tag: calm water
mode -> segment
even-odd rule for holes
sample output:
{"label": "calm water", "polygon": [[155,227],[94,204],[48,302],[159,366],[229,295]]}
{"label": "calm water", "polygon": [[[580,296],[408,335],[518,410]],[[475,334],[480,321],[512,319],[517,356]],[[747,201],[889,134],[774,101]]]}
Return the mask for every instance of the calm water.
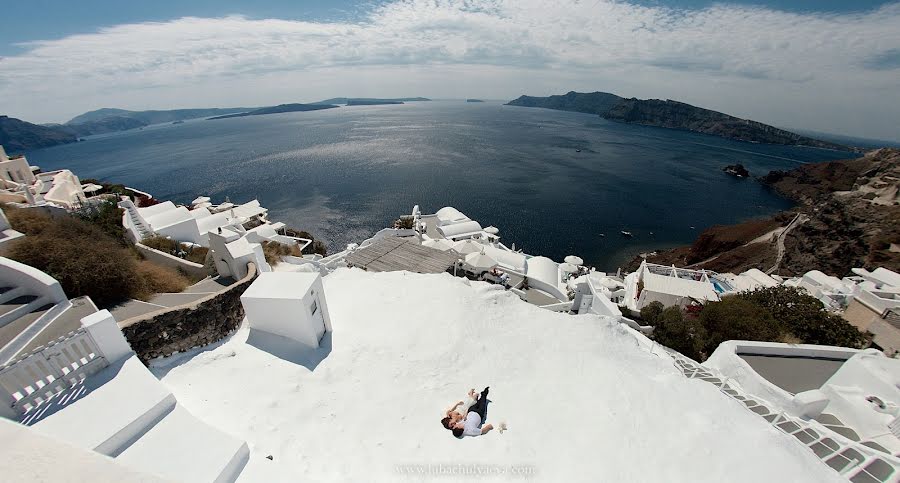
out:
{"label": "calm water", "polygon": [[[419,204],[425,214],[451,204],[485,226],[496,225],[504,242],[559,260],[572,253],[603,269],[611,269],[639,251],[690,243],[706,225],[731,223],[784,209],[791,205],[755,181],[731,178],[720,171],[723,166],[740,161],[755,176],[807,162],[844,158],[849,154],[804,148],[756,145],[685,132],[612,123],[592,115],[460,101],[436,101],[392,106],[357,106],[314,112],[283,114],[158,126],[27,153],[30,161],[46,170],[67,166],[80,176],[119,182],[151,193],[158,198],[188,203],[201,193],[220,203],[227,194],[234,203],[257,198],[270,210],[270,218],[309,231],[327,242],[332,251],[362,240]],[[633,231],[634,239],[621,237],[620,230]]]}

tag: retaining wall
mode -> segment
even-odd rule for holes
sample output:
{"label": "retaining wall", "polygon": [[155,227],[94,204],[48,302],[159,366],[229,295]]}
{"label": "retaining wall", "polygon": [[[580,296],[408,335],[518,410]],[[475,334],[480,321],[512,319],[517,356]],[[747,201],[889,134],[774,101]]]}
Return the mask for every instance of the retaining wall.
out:
{"label": "retaining wall", "polygon": [[181,352],[218,341],[230,334],[239,326],[244,316],[244,312],[240,297],[257,275],[256,265],[249,263],[247,276],[218,292],[191,303],[164,309],[121,321],[119,325],[132,348],[144,363],[154,358],[168,356],[176,352]]}

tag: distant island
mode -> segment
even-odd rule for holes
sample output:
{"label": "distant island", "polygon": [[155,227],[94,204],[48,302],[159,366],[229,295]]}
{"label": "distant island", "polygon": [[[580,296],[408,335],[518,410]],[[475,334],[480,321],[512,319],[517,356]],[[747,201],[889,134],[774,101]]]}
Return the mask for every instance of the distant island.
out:
{"label": "distant island", "polygon": [[111,108],[104,108],[88,112],[75,117],[64,124],[69,126],[115,118],[121,119],[126,118],[138,121],[144,126],[154,124],[171,123],[175,121],[224,115],[233,113],[251,111],[257,107],[234,107],[232,108],[211,108],[189,109],[161,110],[134,111]]}
{"label": "distant island", "polygon": [[357,105],[397,104],[398,103],[431,101],[431,99],[423,97],[386,98],[356,98],[338,97],[319,101],[313,104],[334,104]]}
{"label": "distant island", "polygon": [[416,102],[431,101],[431,99],[422,97],[390,98],[355,98],[340,97],[323,100],[312,104],[334,104],[357,105],[399,104],[407,102]]}
{"label": "distant island", "polygon": [[466,99],[466,102],[473,103],[480,103],[484,102],[483,100],[479,99],[475,99],[469,98],[471,99]]}
{"label": "distant island", "polygon": [[277,106],[267,107],[239,113],[217,116],[208,118],[208,120],[214,120],[240,117],[264,115],[293,112],[301,112],[337,108],[338,106],[326,104],[307,104],[293,103],[291,104],[282,104]]}
{"label": "distant island", "polygon": [[28,150],[36,149],[74,142],[78,140],[77,135],[73,132],[62,127],[46,126],[34,124],[0,114],[0,143],[9,154],[21,154]]}
{"label": "distant island", "polygon": [[349,99],[345,106],[354,106],[377,105],[392,105],[403,104],[405,102],[397,100],[379,100],[371,99],[373,100],[361,99]]}
{"label": "distant island", "polygon": [[623,98],[613,94],[601,92],[579,93],[573,91],[563,95],[555,95],[547,97],[522,96],[508,103],[509,106],[535,107],[595,114],[606,119],[619,122],[693,131],[741,141],[770,144],[807,146],[812,147],[845,151],[859,151],[851,147],[807,137],[755,121],[742,119],[722,113],[671,100]]}

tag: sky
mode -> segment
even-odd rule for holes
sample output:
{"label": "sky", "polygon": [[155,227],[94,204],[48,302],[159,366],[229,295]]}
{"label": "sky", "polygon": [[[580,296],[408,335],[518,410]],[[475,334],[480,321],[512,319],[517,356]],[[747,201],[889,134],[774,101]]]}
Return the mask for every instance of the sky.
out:
{"label": "sky", "polygon": [[749,0],[727,3],[698,0],[515,0],[257,1],[250,3],[225,0],[130,2],[107,0],[32,0],[1,5],[5,28],[0,29],[0,113],[34,122],[63,122],[78,114],[98,108],[157,109],[270,105],[291,102],[311,102],[331,97],[404,97],[512,99],[521,95],[550,95],[571,91],[605,91],[628,97],[674,99],[782,127],[900,141],[900,11],[900,1],[854,0]]}

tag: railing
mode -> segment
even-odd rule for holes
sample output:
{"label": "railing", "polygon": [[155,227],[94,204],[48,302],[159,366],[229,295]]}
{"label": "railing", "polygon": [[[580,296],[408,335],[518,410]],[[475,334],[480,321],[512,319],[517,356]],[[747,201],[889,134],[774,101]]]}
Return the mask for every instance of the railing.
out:
{"label": "railing", "polygon": [[572,309],[573,301],[562,302],[553,304],[543,305],[539,306],[540,308],[552,311],[553,312],[570,312]]}
{"label": "railing", "polygon": [[21,413],[25,413],[45,402],[60,392],[81,383],[84,379],[102,369],[108,365],[92,336],[84,328],[80,328],[10,363],[0,367],[0,388],[12,398],[11,406]]}
{"label": "railing", "polygon": [[21,332],[5,346],[0,349],[0,363],[5,363],[9,361],[21,350],[36,336],[47,327],[60,315],[72,307],[71,301],[67,300],[56,304]]}
{"label": "railing", "polygon": [[778,430],[792,436],[825,464],[852,481],[900,482],[900,458],[847,438],[814,421],[807,421],[787,414],[783,411],[774,411],[770,408],[771,404],[755,396],[745,394],[727,378],[714,373],[712,369],[702,366],[674,351],[664,348],[672,358],[675,365],[687,378],[702,380],[715,386],[724,394],[738,402],[746,409],[761,417]]}

